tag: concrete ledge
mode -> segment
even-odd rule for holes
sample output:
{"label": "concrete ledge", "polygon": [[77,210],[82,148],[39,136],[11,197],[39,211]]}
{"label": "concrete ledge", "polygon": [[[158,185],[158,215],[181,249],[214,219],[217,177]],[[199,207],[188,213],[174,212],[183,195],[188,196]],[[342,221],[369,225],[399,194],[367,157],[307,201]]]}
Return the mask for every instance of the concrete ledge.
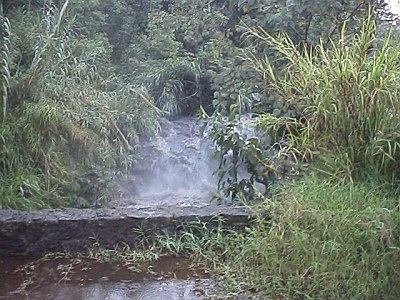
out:
{"label": "concrete ledge", "polygon": [[[0,210],[0,255],[39,255],[50,252],[69,251],[74,252],[85,251],[94,241],[94,237],[104,248],[113,248],[118,244],[124,243],[132,247],[136,247],[140,241],[141,236],[135,229],[141,228],[147,236],[152,237],[162,232],[177,232],[182,224],[198,220],[205,221],[213,220],[216,216],[224,219],[224,226],[238,229],[242,229],[253,219],[251,211],[244,208],[207,206],[199,207],[168,206],[164,207],[131,206],[131,207],[112,209],[105,208],[97,209],[78,209],[46,210],[31,212],[24,212],[13,210]],[[209,226],[215,226],[217,222],[209,222]]]}

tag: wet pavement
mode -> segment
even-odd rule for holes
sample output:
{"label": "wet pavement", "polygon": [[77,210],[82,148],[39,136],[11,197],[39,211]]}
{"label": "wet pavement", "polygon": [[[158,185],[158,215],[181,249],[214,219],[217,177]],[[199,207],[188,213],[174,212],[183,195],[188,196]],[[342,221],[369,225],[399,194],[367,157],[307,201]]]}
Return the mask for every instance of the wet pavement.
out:
{"label": "wet pavement", "polygon": [[206,299],[205,292],[213,285],[204,270],[190,267],[191,262],[183,258],[167,257],[145,266],[136,266],[125,263],[100,263],[93,260],[72,258],[54,257],[46,259],[37,259],[18,257],[0,258],[1,271],[0,276],[0,299],[20,300],[25,299],[73,300],[77,299],[110,300],[122,300],[126,299],[137,300],[191,300]]}

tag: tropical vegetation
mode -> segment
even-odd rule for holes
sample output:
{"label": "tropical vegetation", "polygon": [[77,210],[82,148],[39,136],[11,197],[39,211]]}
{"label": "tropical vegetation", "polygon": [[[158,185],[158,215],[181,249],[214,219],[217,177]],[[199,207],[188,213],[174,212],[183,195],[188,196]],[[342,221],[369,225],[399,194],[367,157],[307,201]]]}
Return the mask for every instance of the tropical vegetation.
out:
{"label": "tropical vegetation", "polygon": [[[345,1],[340,3],[285,1],[178,1],[95,1],[52,1],[35,0],[5,2],[2,7],[1,30],[1,150],[0,189],[1,207],[25,209],[66,206],[95,206],[108,201],[119,192],[113,185],[115,178],[126,171],[136,160],[134,148],[141,136],[154,134],[158,128],[158,117],[162,115],[172,117],[182,114],[195,114],[200,105],[209,113],[231,114],[231,105],[240,101],[241,112],[271,113],[275,116],[299,117],[298,107],[287,102],[281,92],[267,88],[262,74],[245,61],[248,54],[258,58],[266,53],[274,59],[281,55],[261,39],[249,36],[242,38],[247,29],[258,26],[267,33],[275,36],[278,32],[285,32],[294,44],[313,48],[320,42],[326,46],[332,39],[356,31],[361,25],[360,19],[367,9],[368,1]],[[375,9],[377,14],[382,14],[382,2]],[[380,145],[375,146],[370,155],[374,156]],[[392,144],[383,147],[394,148]]]}
{"label": "tropical vegetation", "polygon": [[[260,217],[242,233],[218,226],[211,229],[203,223],[188,224],[180,234],[159,236],[157,241],[147,243],[146,258],[161,255],[187,255],[206,264],[233,295],[250,292],[261,299],[398,299],[400,295],[399,277],[400,233],[399,170],[400,149],[399,94],[400,52],[397,27],[390,28],[395,20],[385,9],[385,1],[215,0],[138,1],[128,0],[85,1],[17,0],[3,3],[0,24],[0,208],[33,209],[68,206],[99,206],[118,194],[114,179],[128,171],[138,158],[134,148],[143,137],[158,133],[160,116],[171,118],[199,113],[207,120],[220,164],[217,172],[222,196],[250,205]],[[259,137],[250,137],[238,130],[245,120],[259,129]],[[243,179],[237,174],[243,166],[251,176]]]}

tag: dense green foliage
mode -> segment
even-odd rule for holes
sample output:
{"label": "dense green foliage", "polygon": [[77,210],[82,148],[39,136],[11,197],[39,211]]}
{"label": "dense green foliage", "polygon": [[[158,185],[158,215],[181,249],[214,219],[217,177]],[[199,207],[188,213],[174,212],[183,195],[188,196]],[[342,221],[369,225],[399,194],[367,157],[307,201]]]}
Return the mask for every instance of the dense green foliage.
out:
{"label": "dense green foliage", "polygon": [[[374,17],[382,13],[382,1],[307,1],[179,0],[171,1],[117,0],[63,1],[6,1],[0,23],[0,208],[33,209],[47,207],[96,205],[112,196],[114,178],[135,163],[134,147],[142,134],[150,135],[158,129],[157,118],[163,113],[171,117],[181,114],[194,114],[201,104],[210,122],[210,134],[217,147],[219,186],[225,196],[243,200],[261,199],[259,219],[244,234],[218,227],[210,230],[205,223],[192,224],[174,236],[160,236],[157,242],[147,244],[143,233],[144,246],[152,248],[143,253],[124,251],[91,251],[91,257],[101,260],[118,259],[134,261],[155,258],[162,254],[189,255],[203,262],[224,279],[225,287],[234,293],[256,291],[263,297],[290,299],[394,299],[400,298],[399,279],[400,217],[397,185],[399,173],[399,98],[400,48],[390,33],[378,39],[375,19],[366,17],[368,4],[375,3]],[[271,182],[295,162],[310,163],[316,172],[273,192],[261,194],[256,187],[261,183],[267,192]],[[241,130],[246,112],[258,112],[258,120],[246,119],[266,134],[262,139],[251,137]],[[240,167],[245,168],[251,177],[242,179]],[[264,220],[266,210],[271,214],[272,220]],[[332,175],[327,181],[320,173]],[[369,180],[360,179],[369,172]]]}
{"label": "dense green foliage", "polygon": [[[267,188],[275,176],[292,171],[290,165],[295,162],[312,162],[322,173],[333,176],[334,180],[338,178],[351,180],[372,171],[384,177],[397,186],[399,182],[399,114],[399,87],[397,81],[400,69],[400,52],[395,35],[390,30],[380,34],[377,28],[376,19],[371,12],[369,16],[365,16],[363,24],[356,35],[348,31],[349,22],[344,23],[338,36],[327,43],[321,38],[319,45],[298,44],[287,34],[272,35],[261,27],[247,28],[246,35],[264,42],[264,54],[245,51],[247,59],[264,77],[264,90],[276,96],[275,104],[281,103],[280,109],[276,108],[272,111],[265,111],[257,118],[253,120],[264,133],[249,137],[241,132],[241,116],[248,107],[239,97],[236,105],[231,105],[229,118],[225,118],[217,113],[211,118],[207,116],[211,129],[211,136],[216,145],[216,153],[221,163],[217,172],[220,178],[219,186],[226,196],[247,200],[254,199],[256,193],[255,182],[261,183]],[[238,172],[244,165],[249,174],[247,178],[238,179]],[[282,116],[282,108],[288,112]]]}
{"label": "dense green foliage", "polygon": [[[99,21],[93,17],[103,16],[105,22],[101,27],[113,47],[112,58],[119,71],[123,73],[128,81],[147,86],[160,107],[172,115],[193,113],[198,104],[206,106],[210,112],[214,108],[228,113],[230,105],[240,100],[247,104],[248,109],[271,112],[275,110],[276,115],[294,115],[277,96],[264,90],[262,77],[240,57],[243,52],[263,53],[264,49],[263,45],[253,40],[242,41],[241,36],[244,31],[241,25],[254,26],[261,26],[270,33],[287,32],[296,42],[314,45],[322,38],[327,44],[330,37],[335,37],[346,20],[351,24],[349,31],[357,30],[360,25],[360,16],[364,13],[370,1],[291,1],[287,4],[284,0],[251,1],[253,5],[248,5],[246,1],[232,0],[158,1],[134,1],[121,0],[117,1],[105,1],[90,7],[95,13],[84,15],[95,24]],[[86,21],[85,26],[94,27]]]}
{"label": "dense green foliage", "polygon": [[[256,121],[268,134],[277,133],[272,147],[248,139],[236,129],[240,122],[236,116],[222,123],[219,116],[213,117],[212,134],[218,146],[217,153],[221,155],[222,180],[228,171],[233,179],[237,178],[237,163],[242,162],[251,173],[250,182],[227,180],[228,188],[223,185],[223,191],[246,194],[248,200],[255,193],[246,184],[255,185],[251,179],[270,166],[271,157],[265,153],[284,142],[286,147],[278,149],[300,162],[313,162],[312,166],[320,173],[331,175],[329,179],[311,176],[286,186],[261,205],[261,211],[270,211],[273,220],[261,220],[245,234],[215,230],[208,231],[201,227],[189,228],[187,233],[173,237],[161,238],[161,244],[168,252],[197,254],[202,261],[208,261],[224,279],[230,289],[238,292],[257,291],[262,297],[290,299],[398,299],[400,290],[396,279],[399,275],[400,218],[398,195],[398,123],[399,89],[398,85],[400,54],[396,37],[388,31],[379,39],[375,20],[371,16],[366,18],[359,33],[352,35],[346,29],[347,23],[342,26],[338,37],[316,45],[299,44],[286,34],[276,36],[266,32],[264,28],[250,29],[250,34],[266,43],[266,55],[248,54],[249,59],[265,78],[265,86],[281,96],[287,108],[295,112],[294,117],[264,114]],[[226,159],[227,152],[233,156],[232,161]],[[237,106],[232,106],[234,116],[237,112]],[[370,180],[362,180],[368,172]],[[272,59],[281,58],[278,62]]]}
{"label": "dense green foliage", "polygon": [[2,43],[2,107],[3,115],[0,125],[0,207],[21,208],[39,208],[64,205],[94,205],[111,197],[110,183],[117,169],[122,170],[132,165],[132,159],[127,155],[137,141],[139,133],[148,133],[156,130],[158,110],[151,104],[144,91],[124,82],[114,75],[110,61],[110,47],[106,39],[101,35],[94,39],[78,31],[73,6],[68,7],[68,0],[63,7],[50,7],[44,11],[34,8],[17,8],[9,11],[7,17],[3,17]]}
{"label": "dense green foliage", "polygon": [[[108,1],[37,1],[5,1],[1,24],[1,44],[2,174],[1,194],[6,207],[37,207],[46,206],[42,199],[54,199],[53,205],[68,204],[88,204],[107,197],[110,191],[107,182],[113,176],[108,170],[125,168],[133,162],[126,161],[129,150],[137,141],[140,134],[154,132],[157,127],[158,108],[172,117],[178,114],[194,114],[201,104],[207,112],[231,113],[231,104],[237,104],[243,112],[271,113],[275,116],[298,117],[301,110],[286,99],[284,93],[266,88],[263,75],[246,62],[248,52],[258,58],[266,54],[275,61],[283,54],[261,39],[241,38],[247,27],[260,26],[267,34],[287,33],[293,43],[311,49],[318,46],[319,38],[325,46],[341,32],[348,34],[358,29],[369,1],[283,1],[279,0],[257,1],[216,0],[176,1],[132,1],[128,0]],[[392,144],[383,145],[379,144],[369,152],[373,156],[382,147],[394,149]],[[376,12],[381,12],[382,2],[378,0]],[[14,194],[19,201],[12,200]]]}
{"label": "dense green foliage", "polygon": [[232,104],[238,103],[244,112],[253,111],[274,113],[275,116],[295,116],[297,112],[293,110],[281,96],[266,89],[262,76],[243,59],[244,53],[252,53],[257,56],[269,51],[261,40],[241,39],[244,24],[260,26],[272,34],[287,32],[296,43],[315,45],[318,39],[336,36],[344,21],[349,22],[351,31],[359,27],[359,18],[365,11],[368,1],[339,1],[332,3],[321,1],[251,1],[221,0],[137,1],[129,0],[107,1],[32,1],[5,1],[1,21],[1,69],[0,86],[2,119],[1,124],[0,191],[1,207],[28,208],[67,205],[92,205],[111,196],[112,190],[109,184],[117,170],[124,170],[132,164],[131,150],[141,133],[148,134],[157,130],[157,118],[161,111],[171,116],[179,114],[194,114],[200,104],[209,112],[229,113]]}
{"label": "dense green foliage", "polygon": [[[323,153],[319,156],[323,161],[322,172],[340,177],[351,178],[364,170],[375,169],[394,182],[398,182],[399,170],[399,105],[400,90],[398,84],[400,72],[400,49],[389,31],[381,41],[376,36],[376,26],[373,18],[368,18],[364,23],[360,33],[354,36],[345,36],[345,26],[337,41],[332,41],[331,47],[327,49],[321,44],[313,48],[307,47],[301,50],[286,35],[275,38],[262,31],[252,31],[269,44],[286,59],[287,64],[284,71],[284,77],[279,76],[268,59],[252,59],[256,66],[266,77],[276,91],[280,92],[289,104],[300,112],[301,121],[293,125],[293,120],[281,118],[280,123],[288,127],[297,126],[297,131],[287,132],[287,136],[300,154],[312,156],[313,152]],[[268,125],[269,117],[262,124]]]}

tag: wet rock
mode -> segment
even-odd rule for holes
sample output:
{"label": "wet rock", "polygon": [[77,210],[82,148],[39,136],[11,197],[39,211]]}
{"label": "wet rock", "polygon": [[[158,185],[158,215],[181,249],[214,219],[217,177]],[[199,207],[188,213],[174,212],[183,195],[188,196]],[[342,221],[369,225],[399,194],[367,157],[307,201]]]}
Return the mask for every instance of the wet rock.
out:
{"label": "wet rock", "polygon": [[140,244],[142,236],[134,230],[140,228],[150,239],[163,232],[173,233],[181,229],[181,224],[199,220],[206,222],[210,221],[208,226],[216,226],[211,220],[218,216],[223,218],[227,227],[242,229],[253,219],[252,212],[247,209],[238,207],[222,207],[181,205],[173,206],[164,205],[157,207],[148,207],[141,205],[115,209],[81,209],[47,210],[32,212],[24,212],[13,210],[0,210],[0,256],[20,254],[25,255],[38,255],[50,252],[66,251],[75,252],[86,251],[96,240],[103,247],[112,249],[118,244],[126,244],[133,248]]}

